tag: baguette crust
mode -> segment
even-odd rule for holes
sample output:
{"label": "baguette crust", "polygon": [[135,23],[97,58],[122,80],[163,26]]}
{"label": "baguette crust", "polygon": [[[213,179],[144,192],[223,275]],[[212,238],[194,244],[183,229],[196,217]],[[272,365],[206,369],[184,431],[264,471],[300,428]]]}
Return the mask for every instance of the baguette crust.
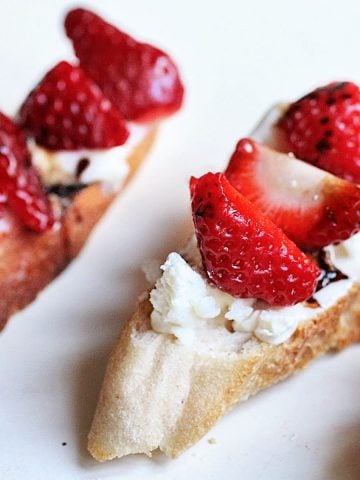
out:
{"label": "baguette crust", "polygon": [[[9,229],[0,234],[0,289],[1,293],[0,304],[0,330],[4,327],[9,317],[17,311],[23,308],[36,298],[37,294],[63,270],[78,254],[85,243],[93,228],[105,212],[118,193],[106,191],[101,184],[93,184],[78,192],[72,199],[70,205],[62,207],[58,198],[54,200],[57,208],[63,209],[61,220],[51,230],[39,235],[21,227],[14,218],[9,218]],[[127,161],[130,167],[130,171],[125,183],[126,184],[139,166],[149,150],[156,136],[155,127],[147,135],[133,150]]]}
{"label": "baguette crust", "polygon": [[102,461],[134,453],[143,453],[150,455],[154,449],[159,448],[168,456],[175,457],[199,440],[218,420],[238,402],[244,401],[250,396],[303,368],[313,359],[332,349],[340,349],[360,339],[360,285],[354,284],[346,296],[312,320],[304,322],[287,342],[277,346],[254,340],[248,341],[238,353],[201,352],[179,344],[169,335],[160,334],[150,331],[150,315],[152,308],[148,300],[141,302],[131,320],[125,327],[110,358],[98,404],[88,440],[88,449],[97,460]]}

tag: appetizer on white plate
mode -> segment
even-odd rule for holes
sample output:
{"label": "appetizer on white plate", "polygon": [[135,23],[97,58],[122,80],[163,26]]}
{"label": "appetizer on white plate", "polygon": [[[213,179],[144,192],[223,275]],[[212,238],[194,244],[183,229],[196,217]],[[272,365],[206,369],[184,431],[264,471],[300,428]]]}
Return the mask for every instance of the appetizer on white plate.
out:
{"label": "appetizer on white plate", "polygon": [[88,441],[89,452],[100,461],[135,453],[148,454],[158,448],[168,455],[175,457],[199,440],[234,405],[306,366],[312,359],[332,349],[340,349],[360,339],[360,256],[358,252],[360,220],[360,190],[356,182],[360,177],[360,89],[349,81],[327,85],[312,92],[293,104],[275,109],[254,133],[254,139],[240,139],[224,173],[208,173],[189,182],[195,234],[181,253],[170,253],[151,289],[140,301],[134,315],[124,328],[110,357]]}
{"label": "appetizer on white plate", "polygon": [[0,279],[0,330],[11,315],[28,304],[79,252],[95,225],[141,163],[154,140],[157,129],[163,120],[181,107],[184,90],[175,64],[167,54],[153,46],[139,42],[106,22],[89,10],[75,9],[68,13],[65,23],[66,32],[73,42],[81,65],[75,65],[62,61],[52,68],[29,94],[14,121],[4,115],[0,115],[0,200],[1,204],[0,239],[1,260]]}

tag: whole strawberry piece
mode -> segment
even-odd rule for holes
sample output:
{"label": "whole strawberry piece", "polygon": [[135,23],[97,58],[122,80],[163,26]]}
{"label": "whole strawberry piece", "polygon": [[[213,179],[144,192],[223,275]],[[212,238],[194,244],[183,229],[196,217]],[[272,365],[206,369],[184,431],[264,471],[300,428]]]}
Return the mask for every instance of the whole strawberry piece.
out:
{"label": "whole strawberry piece", "polygon": [[75,150],[85,148],[91,149],[102,148],[108,148],[123,144],[128,136],[125,121],[120,113],[103,94],[99,88],[80,68],[63,61],[50,70],[29,95],[20,109],[20,120],[27,133],[35,138],[36,142],[51,150]]}
{"label": "whole strawberry piece", "polygon": [[225,174],[232,185],[252,202],[256,205],[298,245],[305,249],[314,249],[345,240],[355,233],[360,230],[360,189],[356,184],[346,181],[286,154],[280,153],[250,139],[243,139],[238,142],[236,149],[231,158]]}
{"label": "whole strawberry piece", "polygon": [[31,164],[30,155],[27,149],[24,136],[19,128],[7,117],[0,112],[0,202],[9,206],[11,210],[15,213],[26,226],[37,232],[42,232],[53,225],[54,218],[50,203],[42,188],[36,172]]}
{"label": "whole strawberry piece", "polygon": [[69,12],[65,20],[65,27],[68,37],[72,40],[76,54],[80,61],[80,65],[94,80],[100,87],[105,94],[127,119],[139,121],[151,121],[168,115],[179,109],[182,103],[184,91],[177,68],[171,58],[164,52],[146,43],[140,43],[90,11],[82,9],[76,9]]}
{"label": "whole strawberry piece", "polygon": [[352,82],[336,82],[317,89],[291,104],[279,122],[279,126],[284,132],[289,145],[289,149],[299,158],[313,164],[338,176],[360,184],[360,88]]}
{"label": "whole strawberry piece", "polygon": [[272,305],[290,305],[306,300],[314,293],[320,272],[314,261],[301,252],[292,241],[255,206],[237,191],[221,173],[209,173],[198,179],[192,178],[190,183],[193,217],[196,233],[205,271],[209,279],[220,289],[236,297],[261,299]]}

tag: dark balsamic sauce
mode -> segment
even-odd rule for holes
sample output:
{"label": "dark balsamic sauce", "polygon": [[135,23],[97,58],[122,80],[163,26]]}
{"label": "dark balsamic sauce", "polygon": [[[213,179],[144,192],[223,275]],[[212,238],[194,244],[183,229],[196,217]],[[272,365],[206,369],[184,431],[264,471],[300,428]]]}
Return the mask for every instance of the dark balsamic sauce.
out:
{"label": "dark balsamic sauce", "polygon": [[81,159],[80,159],[77,165],[76,172],[76,179],[79,179],[82,173],[87,169],[90,164],[90,160],[87,158],[83,158]]}
{"label": "dark balsamic sauce", "polygon": [[319,308],[320,306],[319,302],[313,297],[311,297],[307,300],[306,301],[306,306],[310,308]]}
{"label": "dark balsamic sauce", "polygon": [[331,283],[348,278],[349,277],[334,266],[331,260],[330,253],[322,249],[314,253],[314,258],[318,265],[321,270],[321,274],[318,282],[316,291],[317,291],[325,287]]}
{"label": "dark balsamic sauce", "polygon": [[[321,270],[321,274],[318,280],[316,291],[318,291],[325,287],[331,283],[344,279],[348,279],[348,276],[335,267],[331,260],[331,257],[329,252],[323,249],[320,249],[312,254],[314,259]],[[310,297],[306,302],[308,306],[312,308],[316,308],[320,306],[316,299],[314,297]]]}
{"label": "dark balsamic sauce", "polygon": [[56,184],[58,185],[53,185],[47,188],[46,190],[48,194],[54,194],[64,199],[70,199],[77,193],[83,189],[88,185],[84,184],[74,184],[66,185]]}

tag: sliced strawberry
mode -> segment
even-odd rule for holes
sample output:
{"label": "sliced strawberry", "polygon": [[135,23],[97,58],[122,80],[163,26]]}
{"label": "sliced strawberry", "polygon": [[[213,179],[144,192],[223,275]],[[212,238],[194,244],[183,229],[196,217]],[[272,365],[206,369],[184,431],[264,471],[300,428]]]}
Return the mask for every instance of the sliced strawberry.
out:
{"label": "sliced strawberry", "polygon": [[50,203],[42,188],[36,172],[31,164],[30,155],[27,149],[24,136],[19,128],[6,116],[0,113],[0,203],[8,205],[26,226],[37,232],[42,232],[53,225],[54,218]]}
{"label": "sliced strawberry", "polygon": [[360,184],[360,88],[352,82],[335,82],[315,90],[290,105],[280,120],[278,125],[284,132],[289,145],[288,150],[293,152],[296,157],[313,164],[338,176]]}
{"label": "sliced strawberry", "polygon": [[242,139],[238,143],[235,151],[231,158],[225,174],[234,187],[256,205],[298,245],[305,249],[314,249],[345,240],[355,233],[360,229],[360,190],[358,186],[299,160],[290,155],[283,154],[248,139]]}
{"label": "sliced strawberry", "polygon": [[205,271],[210,280],[220,289],[236,297],[261,299],[272,305],[290,305],[306,300],[314,293],[320,272],[314,261],[301,252],[292,241],[255,206],[251,203],[232,186],[222,173],[209,173],[198,179],[192,178],[190,183],[193,217],[196,233]]}
{"label": "sliced strawberry", "polygon": [[108,148],[123,144],[128,136],[125,120],[104,95],[95,83],[78,67],[73,66],[66,62],[61,62],[51,69],[29,95],[22,106],[20,112],[20,119],[28,134],[34,137],[37,143],[51,150],[75,150],[85,148],[93,149],[98,148]]}
{"label": "sliced strawberry", "polygon": [[90,11],[82,9],[76,9],[69,12],[65,20],[65,27],[68,37],[72,40],[76,54],[80,61],[80,65],[94,80],[100,87],[106,95],[127,119],[139,121],[151,121],[171,114],[181,107],[184,91],[177,68],[171,58],[164,52],[148,44],[138,42],[129,36]]}

